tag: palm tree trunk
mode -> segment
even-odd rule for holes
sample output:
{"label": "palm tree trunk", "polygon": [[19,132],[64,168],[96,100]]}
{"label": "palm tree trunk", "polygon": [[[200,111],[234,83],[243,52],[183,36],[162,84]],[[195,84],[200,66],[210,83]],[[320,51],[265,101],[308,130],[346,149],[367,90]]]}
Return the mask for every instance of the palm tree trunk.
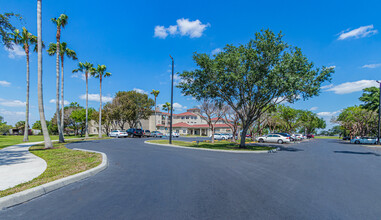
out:
{"label": "palm tree trunk", "polygon": [[102,75],[100,75],[100,101],[99,116],[99,138],[102,138]]}
{"label": "palm tree trunk", "polygon": [[155,105],[154,109],[155,113],[155,118],[154,116],[155,120],[155,130],[154,128],[155,132],[157,129],[157,125],[156,112],[156,95],[155,97]]}
{"label": "palm tree trunk", "polygon": [[88,130],[88,72],[85,73],[86,77],[86,115],[85,130],[85,138],[88,138],[89,137]]}
{"label": "palm tree trunk", "polygon": [[64,141],[64,140],[61,128],[61,124],[60,109],[60,102],[59,104],[60,96],[60,74],[59,65],[60,47],[60,43],[57,39],[56,50],[56,112],[57,124],[59,135],[59,143],[65,142]]}
{"label": "palm tree trunk", "polygon": [[41,5],[42,0],[37,0],[37,23],[38,43],[38,101],[40,120],[43,134],[45,143],[45,148],[52,148],[52,142],[51,142],[46,123],[44,111],[43,98],[42,74],[42,41],[41,37],[42,37]]}
{"label": "palm tree trunk", "polygon": [[26,116],[25,123],[24,136],[23,140],[24,142],[28,142],[29,141],[28,137],[29,125],[29,99],[30,81],[29,76],[30,78],[29,65],[29,51],[26,51],[27,70],[26,79],[27,84],[26,99]]}
{"label": "palm tree trunk", "polygon": [[63,60],[64,62],[64,58],[62,55],[61,60],[61,127],[62,135],[64,135],[64,65]]}

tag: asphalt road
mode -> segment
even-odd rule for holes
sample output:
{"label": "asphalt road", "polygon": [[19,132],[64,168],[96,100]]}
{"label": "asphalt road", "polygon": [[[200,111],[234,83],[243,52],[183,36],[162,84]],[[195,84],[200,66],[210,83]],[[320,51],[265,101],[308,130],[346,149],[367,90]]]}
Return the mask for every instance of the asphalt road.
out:
{"label": "asphalt road", "polygon": [[0,219],[178,219],[381,219],[381,150],[356,145],[344,144],[336,140],[316,140],[293,145],[286,145],[281,152],[266,154],[237,154],[183,149],[143,144],[144,139],[113,139],[109,140],[84,142],[68,145],[72,147],[90,149],[105,152],[109,159],[109,168],[93,177],[70,185],[28,202],[5,210],[0,211]]}

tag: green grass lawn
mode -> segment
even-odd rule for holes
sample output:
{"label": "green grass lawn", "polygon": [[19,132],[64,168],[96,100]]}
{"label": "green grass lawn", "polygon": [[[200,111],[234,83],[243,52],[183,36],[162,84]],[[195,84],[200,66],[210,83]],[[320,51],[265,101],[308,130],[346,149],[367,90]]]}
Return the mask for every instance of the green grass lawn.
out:
{"label": "green grass lawn", "polygon": [[[237,143],[233,143],[228,141],[216,141],[214,144],[206,142],[199,142],[198,146],[195,142],[176,141],[172,141],[172,144],[180,146],[188,147],[205,148],[211,149],[228,150],[250,150],[254,151],[267,150],[275,149],[273,147],[261,146],[257,146],[247,145],[246,148],[239,148],[239,146]],[[147,142],[161,144],[169,144],[168,140],[151,140]]]}
{"label": "green grass lawn", "polygon": [[[15,193],[38,186],[55,180],[69,176],[74,174],[79,173],[97,166],[102,162],[102,158],[101,154],[72,150],[65,147],[65,143],[53,143],[53,149],[45,149],[43,144],[33,146],[28,150],[32,153],[43,159],[47,162],[47,168],[44,173],[32,180],[28,182],[20,184],[14,187],[0,192],[0,197],[6,196]],[[67,143],[77,142],[81,140],[68,140]]]}
{"label": "green grass lawn", "polygon": [[318,139],[341,139],[341,137],[335,136],[316,136],[313,138]]}
{"label": "green grass lawn", "polygon": [[[24,142],[23,141],[23,136],[21,135],[12,136],[14,135],[8,135],[6,136],[0,136],[0,149],[10,146],[22,143],[26,143]],[[29,142],[35,142],[44,141],[43,135],[30,135],[29,138]],[[67,139],[76,138],[80,138],[80,136],[65,136],[65,140]],[[58,135],[51,135],[51,140],[58,140]],[[91,138],[91,135],[90,136]]]}

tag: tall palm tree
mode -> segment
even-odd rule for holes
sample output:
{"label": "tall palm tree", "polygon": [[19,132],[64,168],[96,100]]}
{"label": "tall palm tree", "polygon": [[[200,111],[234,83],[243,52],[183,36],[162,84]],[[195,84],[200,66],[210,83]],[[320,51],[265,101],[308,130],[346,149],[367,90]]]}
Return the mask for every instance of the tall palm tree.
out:
{"label": "tall palm tree", "polygon": [[45,143],[45,148],[53,148],[52,144],[48,131],[45,118],[43,100],[43,95],[42,74],[42,38],[41,40],[42,34],[42,25],[41,10],[41,6],[42,0],[37,0],[37,39],[38,61],[38,101],[40,120],[43,134]]}
{"label": "tall palm tree", "polygon": [[100,79],[100,99],[99,116],[99,134],[99,138],[102,138],[102,119],[101,121],[102,113],[102,79],[111,76],[111,73],[107,72],[106,73],[106,68],[108,68],[104,65],[98,65],[96,69],[94,68],[92,72],[91,71],[91,75],[95,77]]}
{"label": "tall palm tree", "polygon": [[62,14],[57,18],[53,18],[51,19],[53,23],[57,26],[56,39],[57,40],[56,47],[56,88],[57,86],[56,93],[56,99],[57,125],[59,133],[59,141],[60,143],[64,142],[63,129],[63,127],[61,127],[61,123],[60,112],[59,113],[60,107],[59,101],[60,97],[60,79],[59,64],[60,50],[60,46],[61,28],[64,28],[67,24],[68,20],[68,16],[64,14]]}
{"label": "tall palm tree", "polygon": [[156,124],[157,126],[156,113],[156,106],[157,96],[159,95],[160,91],[158,90],[154,90],[154,88],[150,94],[154,95],[155,101],[155,109],[154,107],[155,115],[155,131],[157,129]]}
{"label": "tall palm tree", "polygon": [[85,72],[86,84],[86,115],[85,132],[85,137],[87,138],[89,137],[88,132],[88,81],[89,73],[93,72],[94,70],[93,64],[92,64],[88,62],[84,62],[86,63],[79,62],[78,64],[78,68],[73,70],[72,72],[74,73],[79,72]]}
{"label": "tall palm tree", "polygon": [[[61,125],[62,133],[64,130],[64,58],[65,56],[73,60],[77,60],[77,56],[75,51],[68,48],[67,49],[67,44],[66,42],[62,42],[61,44],[60,42],[60,48],[61,68]],[[48,54],[52,56],[56,54],[57,50],[57,44],[55,43],[50,43],[49,47],[48,51],[47,49]]]}
{"label": "tall palm tree", "polygon": [[163,104],[162,109],[163,110],[168,112],[168,115],[166,116],[165,125],[166,127],[168,123],[169,111],[171,110],[171,104],[169,102],[165,102],[167,103]]}
{"label": "tall palm tree", "polygon": [[[29,57],[29,47],[34,44],[35,46],[37,43],[37,37],[32,34],[24,27],[23,26],[21,34],[19,29],[15,29],[13,33],[11,33],[11,38],[13,42],[14,43],[22,46],[25,52],[26,56],[26,80],[27,84],[26,99],[26,116],[25,123],[24,136],[23,140],[24,142],[28,142],[29,140],[28,136],[29,126],[29,100],[30,82],[30,78]],[[35,49],[36,51],[36,46]]]}

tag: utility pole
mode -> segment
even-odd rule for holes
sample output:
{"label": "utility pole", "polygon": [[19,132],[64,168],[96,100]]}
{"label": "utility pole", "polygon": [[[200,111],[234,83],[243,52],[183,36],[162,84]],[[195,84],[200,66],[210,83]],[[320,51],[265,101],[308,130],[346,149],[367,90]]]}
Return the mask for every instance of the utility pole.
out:
{"label": "utility pole", "polygon": [[174,60],[172,56],[170,55],[169,55],[172,61],[172,73],[171,82],[172,80],[171,85],[171,104],[170,109],[171,107],[170,120],[170,129],[169,140],[169,144],[172,144],[172,132],[173,116],[173,91],[174,75]]}
{"label": "utility pole", "polygon": [[381,112],[381,82],[379,81],[376,82],[379,83],[379,104],[378,119],[378,135],[377,144],[380,145],[380,128]]}

